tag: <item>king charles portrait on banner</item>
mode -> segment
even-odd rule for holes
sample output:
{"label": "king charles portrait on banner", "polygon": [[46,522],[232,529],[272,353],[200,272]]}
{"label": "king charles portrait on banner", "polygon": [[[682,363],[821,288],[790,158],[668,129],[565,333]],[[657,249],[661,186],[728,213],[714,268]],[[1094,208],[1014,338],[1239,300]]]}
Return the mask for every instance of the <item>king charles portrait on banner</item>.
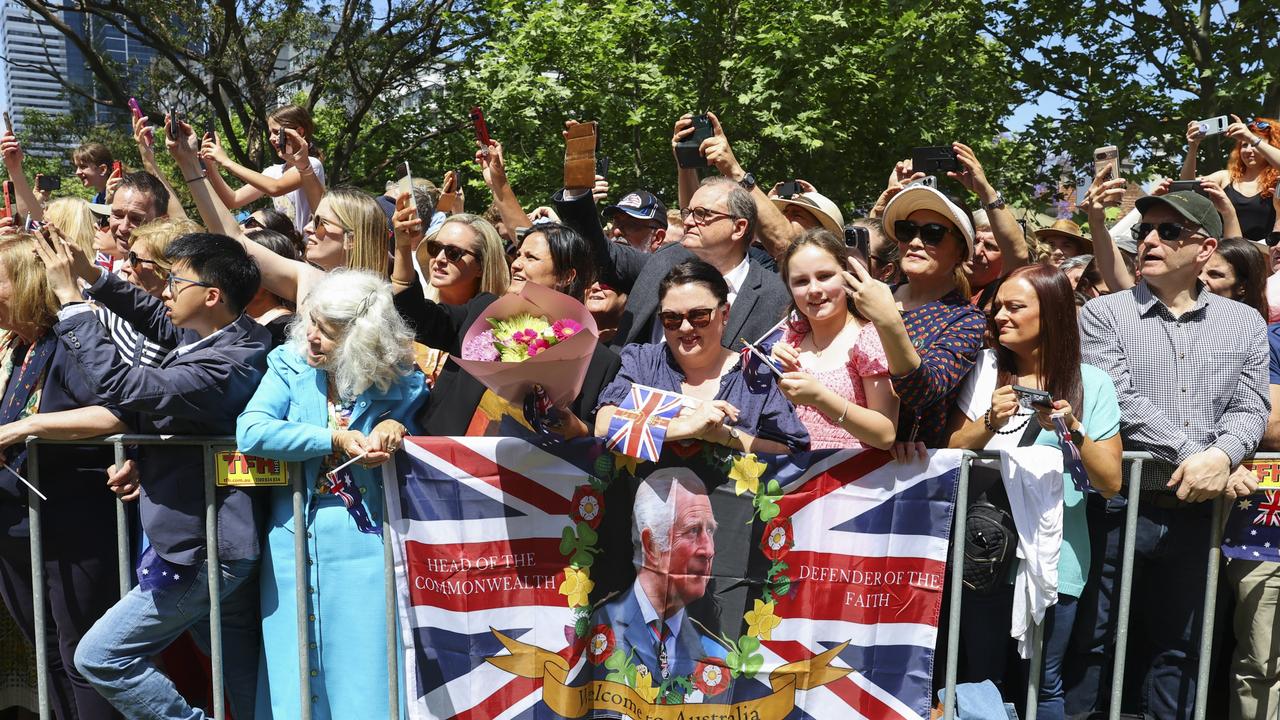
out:
{"label": "king charles portrait on banner", "polygon": [[611,626],[619,648],[626,654],[634,651],[636,664],[648,668],[656,683],[668,677],[691,674],[697,662],[706,658],[725,659],[728,650],[688,614],[688,607],[706,594],[715,554],[715,531],[717,526],[705,485],[699,477],[687,468],[668,468],[654,472],[638,484],[634,500],[632,528],[636,574],[634,584],[597,608],[591,623]]}

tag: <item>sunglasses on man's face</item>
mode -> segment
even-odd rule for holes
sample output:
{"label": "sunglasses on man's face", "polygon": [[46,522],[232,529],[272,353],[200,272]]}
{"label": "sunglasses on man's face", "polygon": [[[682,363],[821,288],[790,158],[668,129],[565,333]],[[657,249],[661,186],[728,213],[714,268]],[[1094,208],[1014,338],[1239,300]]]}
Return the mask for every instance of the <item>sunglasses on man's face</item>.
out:
{"label": "sunglasses on man's face", "polygon": [[684,313],[672,311],[662,311],[658,314],[660,321],[665,329],[673,331],[679,330],[687,318],[691,326],[696,329],[708,327],[715,309],[713,308],[696,308]]}
{"label": "sunglasses on man's face", "polygon": [[894,224],[895,235],[898,242],[905,243],[911,242],[914,238],[919,237],[924,244],[930,246],[938,246],[950,230],[948,226],[938,223],[929,223],[919,224],[909,220],[897,220]]}
{"label": "sunglasses on man's face", "polygon": [[476,255],[474,251],[459,247],[445,244],[437,240],[431,240],[426,242],[427,250],[429,257],[436,258],[443,251],[448,262],[455,263],[459,262],[468,255]]}
{"label": "sunglasses on man's face", "polygon": [[1161,223],[1140,223],[1131,227],[1131,233],[1135,242],[1142,242],[1154,230],[1161,241],[1167,243],[1177,242],[1184,233],[1189,233],[1192,237],[1196,236],[1190,229],[1178,223],[1172,222],[1163,222]]}
{"label": "sunglasses on man's face", "polygon": [[154,266],[158,261],[140,258],[135,251],[130,251],[126,257],[128,263],[135,268],[145,264]]}

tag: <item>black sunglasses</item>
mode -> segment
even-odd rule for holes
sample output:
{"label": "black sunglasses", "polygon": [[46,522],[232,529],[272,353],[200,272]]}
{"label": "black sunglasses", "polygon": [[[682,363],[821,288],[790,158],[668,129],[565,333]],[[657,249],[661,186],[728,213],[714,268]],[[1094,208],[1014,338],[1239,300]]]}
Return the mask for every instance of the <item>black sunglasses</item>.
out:
{"label": "black sunglasses", "polygon": [[909,220],[897,220],[894,224],[894,231],[897,242],[908,243],[918,236],[924,244],[930,246],[935,246],[941,243],[943,239],[950,230],[948,226],[938,223],[929,223],[919,224]]}
{"label": "black sunglasses", "polygon": [[462,260],[466,255],[478,256],[474,251],[456,246],[446,245],[437,240],[430,240],[426,242],[427,251],[430,258],[436,258],[443,249],[447,262],[456,263]]}
{"label": "black sunglasses", "polygon": [[672,311],[663,311],[658,314],[660,321],[665,329],[673,331],[679,330],[687,318],[691,326],[698,329],[707,327],[715,310],[714,308],[696,308],[685,313],[680,313]]}
{"label": "black sunglasses", "polygon": [[1148,223],[1141,223],[1134,225],[1131,229],[1131,233],[1135,242],[1140,242],[1154,230],[1162,242],[1169,243],[1177,241],[1184,232],[1194,236],[1190,229],[1181,224],[1173,222],[1163,222],[1158,224]]}
{"label": "black sunglasses", "polygon": [[139,258],[135,251],[130,251],[126,257],[128,263],[132,266],[136,267],[142,264],[155,265],[158,261]]}

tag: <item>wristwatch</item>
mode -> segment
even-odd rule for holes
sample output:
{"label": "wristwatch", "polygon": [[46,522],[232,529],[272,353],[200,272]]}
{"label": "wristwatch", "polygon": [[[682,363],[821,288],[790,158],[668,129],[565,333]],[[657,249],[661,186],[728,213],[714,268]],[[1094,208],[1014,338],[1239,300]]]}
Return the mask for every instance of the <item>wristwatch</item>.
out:
{"label": "wristwatch", "polygon": [[756,177],[748,171],[738,183],[741,187],[749,192],[753,190],[756,186]]}
{"label": "wristwatch", "polygon": [[995,199],[992,202],[983,204],[984,209],[989,211],[1006,207],[1006,202],[1001,193],[997,190]]}
{"label": "wristwatch", "polygon": [[1250,143],[1252,147],[1258,147],[1264,140],[1264,138],[1260,136],[1255,136],[1254,142]]}
{"label": "wristwatch", "polygon": [[1072,441],[1078,448],[1083,445],[1084,439],[1084,435],[1080,429],[1076,429],[1069,432]]}

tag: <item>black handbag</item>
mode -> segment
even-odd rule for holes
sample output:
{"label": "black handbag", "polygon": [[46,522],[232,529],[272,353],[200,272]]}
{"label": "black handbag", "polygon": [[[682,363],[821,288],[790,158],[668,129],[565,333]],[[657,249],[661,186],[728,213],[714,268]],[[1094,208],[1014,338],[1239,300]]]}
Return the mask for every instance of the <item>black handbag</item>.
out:
{"label": "black handbag", "polygon": [[[963,583],[968,590],[984,595],[992,593],[1006,584],[1016,553],[1018,533],[999,471],[975,467],[970,474],[971,501],[968,508],[964,536],[965,547],[963,573]],[[1042,428],[1029,417],[1027,425],[1018,443],[1020,447],[1032,445]]]}

